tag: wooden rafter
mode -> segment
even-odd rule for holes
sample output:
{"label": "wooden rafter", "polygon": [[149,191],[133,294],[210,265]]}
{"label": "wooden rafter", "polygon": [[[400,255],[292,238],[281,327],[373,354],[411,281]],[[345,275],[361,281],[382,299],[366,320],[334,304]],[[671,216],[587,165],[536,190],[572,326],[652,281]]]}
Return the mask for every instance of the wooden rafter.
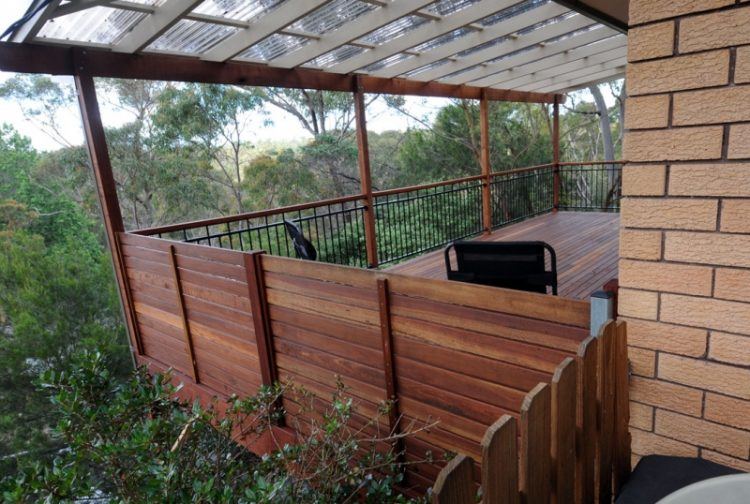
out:
{"label": "wooden rafter", "polygon": [[626,62],[622,61],[619,66],[583,75],[565,80],[558,79],[557,81],[543,83],[537,90],[531,92],[541,92],[545,90],[560,90],[560,92],[565,92],[583,87],[624,77]]}
{"label": "wooden rafter", "polygon": [[602,73],[616,75],[623,73],[628,60],[624,56],[613,60],[589,66],[573,72],[563,73],[538,81],[533,81],[528,84],[523,86],[519,86],[519,89],[534,91],[541,89],[560,87],[569,87],[568,82],[576,83],[578,82],[585,83],[592,79],[587,78],[592,75],[598,75]]}

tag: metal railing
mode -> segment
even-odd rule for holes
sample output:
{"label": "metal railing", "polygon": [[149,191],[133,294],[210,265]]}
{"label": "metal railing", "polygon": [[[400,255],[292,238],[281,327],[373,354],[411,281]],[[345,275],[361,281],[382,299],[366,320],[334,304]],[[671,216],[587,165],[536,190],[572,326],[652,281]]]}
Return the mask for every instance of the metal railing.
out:
{"label": "metal railing", "polygon": [[554,191],[553,187],[554,165],[550,164],[527,168],[494,173],[491,177],[490,187],[491,191],[492,227],[497,228],[551,211],[554,206]]}
{"label": "metal railing", "polygon": [[564,210],[589,211],[619,211],[622,179],[621,175],[623,161],[609,162],[560,163],[560,200],[559,209]]}
{"label": "metal railing", "polygon": [[439,247],[456,240],[482,233],[482,176],[474,176],[426,185],[373,192],[379,264],[389,264]]}
{"label": "metal railing", "polygon": [[[555,164],[492,173],[487,177],[480,175],[421,185],[373,192],[372,196],[378,265],[390,264],[438,248],[455,240],[478,235],[488,228],[497,228],[551,211],[555,208]],[[295,222],[315,247],[320,261],[367,268],[366,195],[358,194],[350,196],[230,216],[140,230],[134,233],[187,242],[237,250],[264,250],[270,254],[291,257],[297,256],[284,226],[284,219]],[[618,211],[621,192],[621,162],[559,163],[559,209],[583,211]],[[483,187],[489,183],[489,199],[492,221],[488,226],[483,221]]]}
{"label": "metal railing", "polygon": [[345,265],[367,267],[364,226],[364,207],[361,202],[361,194],[339,198],[238,215],[142,230],[135,233],[180,241],[236,250],[264,250],[270,254],[291,257],[296,256],[292,242],[284,226],[284,220],[290,220],[298,225],[307,239],[315,246],[320,261]]}

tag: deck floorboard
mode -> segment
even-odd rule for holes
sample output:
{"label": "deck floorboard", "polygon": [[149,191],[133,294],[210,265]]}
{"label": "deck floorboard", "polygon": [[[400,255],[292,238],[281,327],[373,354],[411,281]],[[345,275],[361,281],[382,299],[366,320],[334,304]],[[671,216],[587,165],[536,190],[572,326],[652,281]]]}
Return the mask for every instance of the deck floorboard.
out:
{"label": "deck floorboard", "polygon": [[[619,214],[599,212],[556,212],[533,218],[495,230],[491,235],[479,236],[476,240],[503,241],[545,241],[555,249],[557,257],[559,295],[572,298],[585,299],[611,279],[617,277],[617,268],[619,244]],[[443,250],[437,250],[387,268],[389,272],[429,278],[446,279]]]}

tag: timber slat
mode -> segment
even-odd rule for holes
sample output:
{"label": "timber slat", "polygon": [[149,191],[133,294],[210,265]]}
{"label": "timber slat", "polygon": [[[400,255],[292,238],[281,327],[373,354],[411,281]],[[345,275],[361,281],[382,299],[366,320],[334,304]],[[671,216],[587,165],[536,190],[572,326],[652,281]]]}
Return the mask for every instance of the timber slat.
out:
{"label": "timber slat", "polygon": [[516,419],[506,414],[488,428],[482,441],[482,476],[483,504],[520,504],[518,477],[518,455],[517,440],[518,436]]}
{"label": "timber slat", "polygon": [[373,326],[327,317],[322,314],[314,314],[301,312],[279,306],[270,305],[269,309],[272,322],[277,322],[315,332],[340,340],[376,349],[380,349],[380,329]]}
{"label": "timber slat", "polygon": [[548,504],[551,494],[550,477],[551,473],[550,446],[551,434],[550,430],[551,402],[549,384],[538,384],[527,396],[522,407],[521,420],[520,481],[524,504]]}
{"label": "timber slat", "polygon": [[615,372],[614,349],[616,334],[616,323],[610,322],[603,327],[599,336],[599,356],[598,389],[600,438],[599,443],[599,498],[605,502],[611,501],[612,488],[613,449],[615,426],[614,410],[615,406]]}
{"label": "timber slat", "polygon": [[472,484],[473,464],[472,459],[463,455],[459,455],[452,459],[448,464],[441,472],[435,483],[432,499],[433,504],[472,504],[475,500],[476,493]]}
{"label": "timber slat", "polygon": [[618,496],[631,471],[631,444],[629,428],[629,371],[626,322],[618,320],[616,328],[616,336],[614,353],[615,365],[615,419],[614,484],[614,494]]}
{"label": "timber slat", "polygon": [[560,504],[575,502],[576,436],[577,374],[576,360],[567,357],[558,367],[553,377],[551,385],[551,425],[552,431],[551,438],[552,446],[551,450],[552,468],[553,502]]}
{"label": "timber slat", "polygon": [[592,336],[582,343],[577,356],[578,380],[578,402],[576,440],[577,466],[576,490],[577,502],[588,504],[595,502],[595,475],[596,453],[598,433],[597,416],[597,408],[598,339]]}

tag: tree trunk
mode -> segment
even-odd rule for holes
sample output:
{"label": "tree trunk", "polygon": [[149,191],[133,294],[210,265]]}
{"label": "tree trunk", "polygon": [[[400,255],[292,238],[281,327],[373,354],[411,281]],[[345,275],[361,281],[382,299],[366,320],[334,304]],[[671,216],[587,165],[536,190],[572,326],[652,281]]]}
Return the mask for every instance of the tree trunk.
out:
{"label": "tree trunk", "polygon": [[[609,115],[606,103],[598,85],[592,85],[589,89],[594,99],[599,117],[605,158],[606,161],[614,161],[615,154]],[[616,174],[613,164],[605,165],[607,194],[611,194],[616,180]],[[607,207],[611,204],[607,200],[603,205]]]}

